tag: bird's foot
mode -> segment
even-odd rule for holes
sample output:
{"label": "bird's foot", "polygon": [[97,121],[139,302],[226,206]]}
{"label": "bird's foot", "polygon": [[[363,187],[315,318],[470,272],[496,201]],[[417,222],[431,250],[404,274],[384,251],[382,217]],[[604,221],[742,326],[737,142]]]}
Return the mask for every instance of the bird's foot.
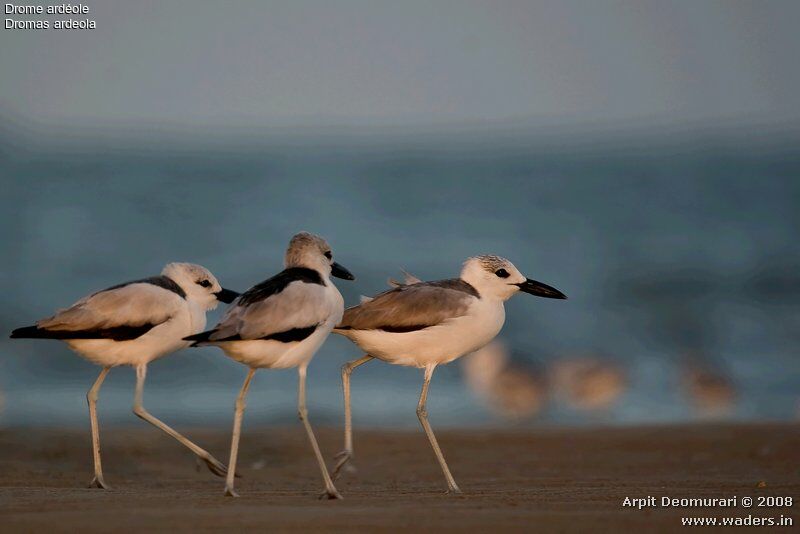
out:
{"label": "bird's foot", "polygon": [[235,491],[233,487],[226,484],[224,494],[227,497],[239,497],[239,494]]}
{"label": "bird's foot", "polygon": [[[211,472],[217,476],[222,477],[226,477],[228,470],[226,466],[209,454],[207,457],[200,456],[199,459],[203,461]],[[240,478],[240,476],[237,472],[234,476]]]}
{"label": "bird's foot", "polygon": [[463,494],[463,493],[457,485],[454,484],[449,487],[447,492],[445,493],[448,495],[458,495]]}
{"label": "bird's foot", "polygon": [[337,454],[334,459],[338,461],[331,476],[332,480],[337,480],[341,475],[342,471],[350,473],[357,472],[351,462],[353,455],[352,451],[344,450]]}
{"label": "bird's foot", "polygon": [[111,489],[110,486],[105,483],[102,475],[95,475],[90,483],[88,487],[91,488],[96,488],[108,490]]}
{"label": "bird's foot", "polygon": [[319,494],[319,500],[342,500],[343,498],[335,487],[330,487],[325,490]]}

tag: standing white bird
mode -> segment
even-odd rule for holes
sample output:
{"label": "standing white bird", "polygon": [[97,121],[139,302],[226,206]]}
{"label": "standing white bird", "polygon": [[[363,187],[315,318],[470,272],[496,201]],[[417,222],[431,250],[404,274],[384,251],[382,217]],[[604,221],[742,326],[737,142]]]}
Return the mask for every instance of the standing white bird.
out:
{"label": "standing white bird", "polygon": [[286,251],[283,271],[247,290],[226,313],[220,323],[211,330],[186,338],[198,345],[214,345],[219,347],[231,358],[248,366],[249,370],[236,402],[228,475],[225,488],[225,496],[238,496],[234,489],[234,475],[246,395],[255,371],[260,368],[283,369],[297,367],[299,376],[298,401],[298,415],[303,424],[320,467],[325,485],[324,497],[341,498],[330,477],[308,419],[305,390],[307,366],[336,324],[341,320],[344,308],[342,296],[331,281],[330,276],[351,280],[355,279],[352,274],[334,261],[330,245],[320,237],[304,231],[293,236]]}
{"label": "standing white bird", "polygon": [[393,364],[425,368],[424,380],[417,408],[417,415],[443,471],[450,492],[461,493],[450,472],[427,418],[426,403],[430,381],[436,367],[483,347],[499,333],[505,320],[504,302],[520,291],[547,298],[566,299],[565,295],[554,288],[523,276],[509,260],[496,256],[484,255],[467,259],[458,279],[412,283],[396,287],[345,311],[343,319],[333,331],[347,337],[366,352],[366,356],[343,365],[342,372],[345,409],[345,448],[337,457],[339,461],[334,471],[334,480],[353,456],[350,392],[350,375],[355,368],[375,358]]}
{"label": "standing white bird", "polygon": [[87,394],[91,423],[94,463],[94,478],[89,486],[107,489],[102,470],[96,409],[99,390],[107,374],[112,367],[127,365],[135,367],[137,378],[133,410],[136,415],[165,432],[188,448],[203,461],[214,474],[225,477],[227,468],[209,453],[149,413],[143,406],[142,397],[148,363],[190,345],[182,338],[205,328],[207,311],[215,308],[219,301],[231,303],[238,293],[222,288],[216,278],[204,267],[188,263],[169,263],[159,276],[123,283],[89,295],[51,317],[38,321],[36,325],[17,329],[12,332],[10,338],[42,338],[63,340],[73,350],[88,360],[104,368]]}

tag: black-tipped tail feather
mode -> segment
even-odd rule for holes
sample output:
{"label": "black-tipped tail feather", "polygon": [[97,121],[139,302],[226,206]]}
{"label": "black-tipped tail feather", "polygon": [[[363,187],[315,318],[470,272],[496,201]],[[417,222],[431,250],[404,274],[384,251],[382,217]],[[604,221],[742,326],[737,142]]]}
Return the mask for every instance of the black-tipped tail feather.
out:
{"label": "black-tipped tail feather", "polygon": [[29,326],[18,328],[12,331],[9,338],[52,338],[52,334],[44,330],[41,330],[35,325]]}
{"label": "black-tipped tail feather", "polygon": [[209,341],[212,334],[216,333],[216,330],[209,330],[207,331],[185,337],[184,336],[183,340],[188,341],[192,341],[191,347],[198,347],[201,343]]}

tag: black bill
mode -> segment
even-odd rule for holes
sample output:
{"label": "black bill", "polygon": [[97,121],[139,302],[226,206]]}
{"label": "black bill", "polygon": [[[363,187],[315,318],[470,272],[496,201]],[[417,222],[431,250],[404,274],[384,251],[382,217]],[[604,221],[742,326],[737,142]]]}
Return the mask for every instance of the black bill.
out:
{"label": "black bill", "polygon": [[232,302],[240,295],[238,292],[223,288],[218,292],[214,293],[218,300],[224,303],[228,304]]}
{"label": "black bill", "polygon": [[332,265],[331,275],[335,277],[347,280],[355,280],[354,275],[348,270],[339,264],[335,262]]}
{"label": "black bill", "polygon": [[567,296],[558,290],[548,285],[531,279],[525,279],[527,281],[517,284],[521,291],[533,295],[546,298],[561,299],[567,299]]}

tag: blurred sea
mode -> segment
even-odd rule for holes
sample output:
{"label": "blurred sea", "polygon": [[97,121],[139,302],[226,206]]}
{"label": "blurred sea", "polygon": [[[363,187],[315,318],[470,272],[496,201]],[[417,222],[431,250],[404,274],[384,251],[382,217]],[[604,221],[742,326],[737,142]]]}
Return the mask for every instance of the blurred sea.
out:
{"label": "blurred sea", "polygon": [[[444,143],[380,144],[298,142],[241,149],[173,147],[155,142],[139,150],[86,141],[82,148],[20,150],[8,144],[0,153],[3,303],[0,313],[0,332],[27,325],[90,292],[122,281],[157,274],[167,261],[194,261],[210,268],[227,287],[241,290],[279,271],[287,239],[299,229],[320,233],[331,242],[337,260],[357,274],[356,282],[336,282],[349,305],[380,290],[403,268],[426,280],[456,276],[465,257],[481,253],[503,254],[529,276],[562,289],[571,299],[557,302],[520,295],[507,304],[507,322],[501,336],[514,362],[544,370],[567,358],[589,357],[625,371],[625,390],[609,408],[587,414],[552,396],[533,423],[658,423],[699,418],[685,383],[687,366],[709,368],[735,393],[726,418],[754,420],[797,418],[800,411],[800,152],[795,145],[773,150],[707,142],[647,145],[589,138],[577,149],[475,142],[451,147]],[[99,371],[57,342],[6,339],[0,338],[0,390],[5,401],[0,424],[86,425],[85,394]],[[228,425],[245,369],[212,347],[184,351],[151,364],[144,405],[169,423]],[[422,372],[373,362],[353,374],[354,425],[417,425],[415,410]],[[459,362],[436,370],[428,407],[435,427],[501,423],[464,382]],[[309,368],[309,408],[314,424],[341,422],[340,365],[361,355],[349,341],[332,335]],[[296,375],[292,370],[258,372],[248,401],[247,424],[295,421]],[[100,394],[100,420],[137,424],[131,412],[134,372],[124,367],[111,373]]]}

